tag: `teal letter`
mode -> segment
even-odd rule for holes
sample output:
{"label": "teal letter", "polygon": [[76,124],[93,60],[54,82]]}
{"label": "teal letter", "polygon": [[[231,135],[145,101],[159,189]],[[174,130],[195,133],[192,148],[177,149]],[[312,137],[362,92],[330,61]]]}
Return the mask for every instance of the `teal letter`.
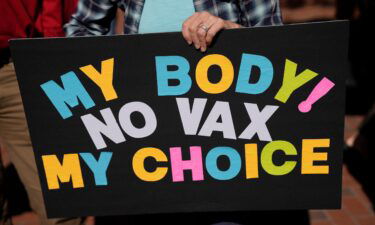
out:
{"label": "teal letter", "polygon": [[40,85],[42,89],[55,107],[62,117],[64,119],[72,116],[72,113],[66,104],[67,104],[71,107],[75,107],[79,104],[78,99],[83,103],[86,110],[96,105],[91,98],[74,72],[69,72],[61,76],[62,83],[63,85],[63,89],[55,82],[51,80],[41,85]]}
{"label": "teal letter", "polygon": [[[208,173],[214,178],[218,180],[229,180],[233,178],[240,172],[241,166],[241,158],[238,152],[234,149],[230,147],[229,147],[219,146],[221,147],[216,147],[210,150],[207,155],[206,158],[206,168]],[[230,164],[229,168],[227,170],[223,171],[218,168],[217,161],[220,156],[224,156],[228,157]]]}
{"label": "teal letter", "polygon": [[[181,95],[187,93],[191,87],[192,81],[189,75],[190,66],[188,61],[184,57],[178,56],[156,56],[155,58],[156,66],[156,70],[158,91],[158,95],[161,96]],[[169,86],[168,81],[173,79],[179,81],[179,85]],[[177,66],[177,70],[171,71],[168,70],[167,66]]]}
{"label": "teal letter", "polygon": [[[274,69],[273,71],[273,66],[269,59],[263,56],[250,54],[243,54],[242,57],[236,88],[236,92],[240,93],[251,94],[260,94],[267,90],[271,83],[273,79]],[[260,70],[259,79],[256,83],[250,83],[251,69],[253,66],[257,66]]]}
{"label": "teal letter", "polygon": [[79,153],[82,158],[93,173],[94,175],[95,183],[97,186],[102,185],[107,185],[107,179],[106,172],[110,161],[112,156],[112,152],[101,152],[98,161],[96,160],[92,154],[93,153]]}

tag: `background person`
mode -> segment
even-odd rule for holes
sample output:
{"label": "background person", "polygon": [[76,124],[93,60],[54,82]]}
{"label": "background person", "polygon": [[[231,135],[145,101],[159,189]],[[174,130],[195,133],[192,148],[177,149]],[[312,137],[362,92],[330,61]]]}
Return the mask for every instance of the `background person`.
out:
{"label": "background person", "polygon": [[[15,38],[53,37],[64,36],[63,24],[67,22],[76,7],[77,0],[0,0],[0,13],[1,17],[0,22],[0,138],[4,146],[7,150],[11,161],[15,167],[21,180],[24,185],[27,192],[31,208],[38,214],[40,222],[44,225],[51,224],[62,224],[67,225],[80,224],[82,220],[78,218],[52,219],[47,219],[34,157],[24,113],[24,111],[13,64],[10,55],[8,40]],[[4,221],[0,217],[0,223]]]}

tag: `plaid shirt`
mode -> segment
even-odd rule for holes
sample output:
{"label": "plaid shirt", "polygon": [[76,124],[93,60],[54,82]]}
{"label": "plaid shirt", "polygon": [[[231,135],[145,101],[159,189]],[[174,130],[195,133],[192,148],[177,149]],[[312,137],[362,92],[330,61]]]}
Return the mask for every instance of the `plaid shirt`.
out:
{"label": "plaid shirt", "polygon": [[[115,17],[117,7],[124,9],[125,15],[124,34],[133,34],[138,33],[138,29],[145,0],[80,0],[78,6],[76,13],[72,17],[71,21],[65,26],[67,36],[101,35],[106,34],[110,31],[110,26],[111,22]],[[195,9],[198,12],[206,11],[225,20],[228,20],[242,25],[248,27],[274,25],[282,25],[282,20],[278,0],[193,0]]]}

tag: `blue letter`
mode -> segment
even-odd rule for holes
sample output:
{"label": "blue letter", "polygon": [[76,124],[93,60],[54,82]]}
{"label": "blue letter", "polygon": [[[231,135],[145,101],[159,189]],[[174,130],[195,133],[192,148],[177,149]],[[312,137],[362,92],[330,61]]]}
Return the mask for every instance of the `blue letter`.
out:
{"label": "blue letter", "polygon": [[[241,158],[238,152],[234,149],[230,147],[219,146],[214,148],[209,151],[206,157],[206,168],[208,173],[214,178],[218,180],[229,180],[233,178],[240,172],[241,166]],[[229,168],[225,171],[220,170],[217,165],[217,159],[221,156],[226,156],[229,158],[230,164]]]}
{"label": "blue letter", "polygon": [[[181,95],[187,93],[191,87],[192,81],[188,73],[190,69],[189,63],[184,57],[178,56],[155,56],[156,65],[156,69],[158,92],[159,96]],[[178,80],[180,84],[173,86],[169,86],[168,81],[173,79]],[[173,71],[168,71],[168,66],[178,66],[177,70]]]}
{"label": "blue letter", "polygon": [[[243,54],[242,57],[239,73],[236,88],[236,92],[240,93],[253,94],[260,94],[267,90],[271,83],[273,79],[273,66],[269,59],[263,56],[250,54]],[[257,66],[260,70],[259,78],[258,82],[254,83],[249,83],[251,75],[251,70],[252,66]]]}
{"label": "blue letter", "polygon": [[62,117],[64,119],[72,116],[72,113],[66,104],[67,104],[71,107],[75,107],[79,104],[78,99],[83,103],[85,109],[88,109],[96,105],[95,104],[79,80],[74,72],[69,72],[61,76],[62,83],[64,88],[62,88],[55,82],[51,80],[41,85],[40,85],[43,90],[55,107]]}
{"label": "blue letter", "polygon": [[95,183],[97,186],[100,185],[107,185],[107,179],[106,172],[110,161],[112,156],[112,152],[101,152],[98,162],[96,160],[92,154],[93,153],[79,153],[82,158],[88,166],[93,173],[94,175]]}

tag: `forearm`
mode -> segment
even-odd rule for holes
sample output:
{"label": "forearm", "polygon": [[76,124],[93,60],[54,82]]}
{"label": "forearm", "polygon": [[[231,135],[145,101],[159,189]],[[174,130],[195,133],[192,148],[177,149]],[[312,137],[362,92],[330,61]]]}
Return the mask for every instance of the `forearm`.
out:
{"label": "forearm", "polygon": [[106,33],[107,32],[101,31],[96,32],[87,25],[84,24],[76,19],[73,16],[69,23],[67,23],[64,27],[65,33],[67,37],[82,36],[87,36],[102,35]]}
{"label": "forearm", "polygon": [[67,23],[64,27],[67,36],[82,36],[103,35],[108,33],[110,29],[111,22],[115,16],[116,8],[116,0],[80,0],[78,6],[76,13],[74,13],[69,23]]}

